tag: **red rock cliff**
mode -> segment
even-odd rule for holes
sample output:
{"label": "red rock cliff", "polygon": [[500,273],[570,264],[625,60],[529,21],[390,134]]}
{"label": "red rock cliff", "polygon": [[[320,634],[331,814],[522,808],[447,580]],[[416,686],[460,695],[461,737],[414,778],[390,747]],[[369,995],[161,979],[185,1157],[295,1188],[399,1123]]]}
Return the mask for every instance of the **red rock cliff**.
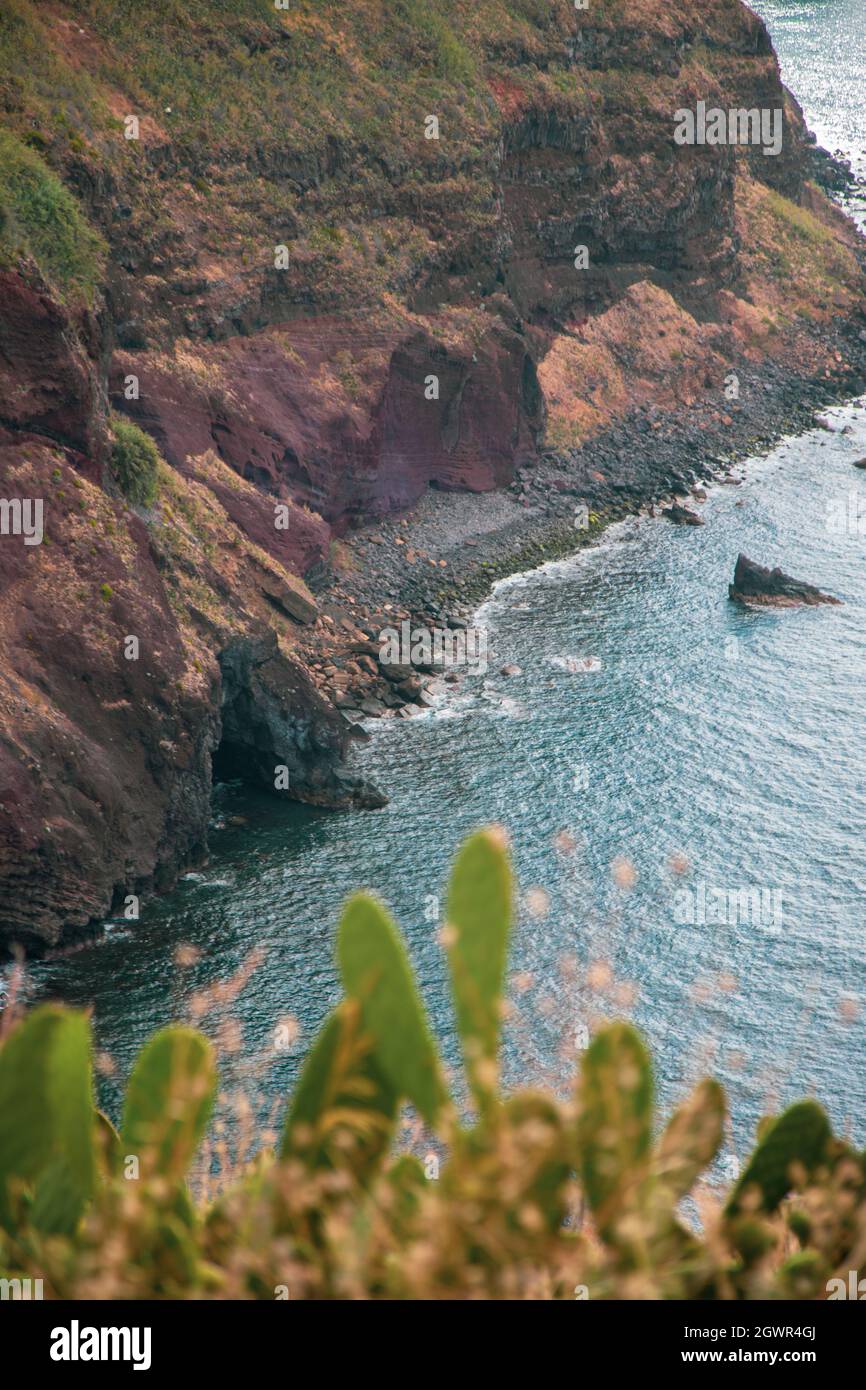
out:
{"label": "red rock cliff", "polygon": [[[387,4],[387,0],[295,0],[287,12],[255,0],[220,5],[188,0],[181,20],[164,4],[6,2],[0,33],[0,497],[44,500],[44,543],[0,536],[0,938],[50,944],[134,893],[164,884],[205,846],[213,756],[270,784],[275,763],[289,768],[289,795],[320,805],[377,804],[377,793],[344,773],[345,725],[308,674],[302,631],[324,632],[305,580],[323,581],[333,539],[365,520],[410,507],[428,487],[484,491],[504,486],[540,446],[568,450],[642,398],[674,410],[720,384],[730,360],[810,352],[824,369],[816,326],[850,312],[862,290],[851,231],[810,180],[815,164],[762,23],[736,0],[598,0],[585,12],[562,0]],[[784,109],[784,146],[777,159],[753,149],[676,147],[673,112],[699,102]],[[137,421],[163,453],[155,501],[130,504],[112,466],[116,416]],[[778,246],[788,240],[797,252],[783,267]]]}

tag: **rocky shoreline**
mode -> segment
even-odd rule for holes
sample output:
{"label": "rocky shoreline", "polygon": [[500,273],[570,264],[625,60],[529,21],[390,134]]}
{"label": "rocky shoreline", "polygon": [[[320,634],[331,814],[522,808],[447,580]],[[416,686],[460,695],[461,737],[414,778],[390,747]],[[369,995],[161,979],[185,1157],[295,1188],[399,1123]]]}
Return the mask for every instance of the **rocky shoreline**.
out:
{"label": "rocky shoreline", "polygon": [[[567,457],[549,450],[522,470],[508,491],[484,494],[429,492],[411,512],[358,531],[344,542],[343,570],[316,590],[328,635],[309,656],[310,673],[324,696],[337,705],[356,737],[366,738],[363,722],[371,718],[409,717],[431,700],[426,687],[442,675],[425,662],[408,668],[382,667],[378,634],[404,620],[427,630],[463,626],[497,581],[594,544],[610,523],[689,499],[689,510],[703,499],[702,483],[728,480],[745,458],[773,447],[783,436],[814,428],[819,410],[858,396],[866,389],[866,329],[853,322],[828,335],[828,344],[848,365],[831,378],[796,376],[773,362],[741,367],[742,396],[721,411],[711,398],[675,415],[643,407]],[[444,671],[446,679],[459,681],[459,670]],[[590,525],[583,526],[583,507],[589,511]]]}
{"label": "rocky shoreline", "polygon": [[[834,199],[850,180],[845,166],[816,148],[796,99],[786,90],[765,24],[738,0],[711,9],[645,0],[638,19],[601,6],[585,14],[545,2],[513,14],[508,44],[490,47],[500,24],[487,2],[452,8],[449,53],[465,60],[449,73],[430,52],[419,62],[417,24],[393,6],[385,34],[335,0],[320,0],[321,21],[348,40],[340,55],[294,6],[262,16],[253,33],[233,11],[211,6],[181,37],[167,12],[146,26],[90,5],[61,25],[21,6],[22,44],[37,73],[11,72],[0,169],[15,216],[0,221],[0,501],[44,506],[44,544],[6,533],[0,545],[0,944],[38,952],[92,934],[109,912],[130,914],[206,854],[213,782],[238,776],[275,796],[329,809],[381,806],[384,793],[352,774],[351,745],[368,717],[408,718],[428,701],[437,659],[421,653],[380,654],[380,633],[404,625],[468,641],[472,609],[497,579],[591,544],[609,522],[653,507],[700,503],[693,489],[781,435],[809,426],[815,408],[857,394],[866,378],[865,242]],[[701,93],[726,106],[779,110],[785,135],[776,159],[750,144],[684,148],[674,142],[671,114]],[[428,140],[418,125],[435,81],[442,137]],[[157,54],[179,45],[185,58],[166,86]],[[127,140],[120,115],[139,110],[137,140]],[[247,87],[243,53],[255,58],[262,84]],[[62,119],[44,93],[69,92]],[[396,74],[383,101],[383,62]]]}

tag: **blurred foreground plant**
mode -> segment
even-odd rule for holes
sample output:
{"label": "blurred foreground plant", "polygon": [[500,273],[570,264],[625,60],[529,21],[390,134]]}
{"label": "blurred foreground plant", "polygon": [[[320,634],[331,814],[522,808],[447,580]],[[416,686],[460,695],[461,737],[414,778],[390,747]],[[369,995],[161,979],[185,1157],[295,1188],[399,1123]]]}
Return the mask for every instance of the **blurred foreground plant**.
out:
{"label": "blurred foreground plant", "polygon": [[[810,1099],[763,1123],[757,1147],[733,1189],[721,1200],[702,1179],[722,1143],[727,1108],[721,1086],[705,1079],[658,1134],[649,1056],[636,1030],[618,1021],[599,1030],[586,1050],[573,1094],[567,1103],[535,1090],[502,1096],[497,1071],[513,887],[504,840],[495,828],[468,840],[454,866],[443,933],[467,1078],[477,1118],[467,1124],[457,1112],[398,931],[382,905],[364,893],[351,898],[340,921],[337,950],[345,997],[325,1023],[302,1068],[277,1152],[263,1151],[213,1203],[196,1207],[185,1182],[211,1116],[218,1079],[211,1044],[193,1029],[177,1026],[159,1032],[143,1049],[129,1078],[120,1134],[93,1105],[89,1024],[84,1013],[42,1006],[9,1031],[0,1051],[0,1277],[42,1278],[47,1297],[766,1298],[826,1298],[829,1281],[866,1269],[866,1170],[863,1156],[833,1135],[823,1110]],[[395,1131],[404,1102],[413,1105],[445,1157],[394,1154]],[[701,1221],[683,1217],[682,1202],[694,1192]]]}

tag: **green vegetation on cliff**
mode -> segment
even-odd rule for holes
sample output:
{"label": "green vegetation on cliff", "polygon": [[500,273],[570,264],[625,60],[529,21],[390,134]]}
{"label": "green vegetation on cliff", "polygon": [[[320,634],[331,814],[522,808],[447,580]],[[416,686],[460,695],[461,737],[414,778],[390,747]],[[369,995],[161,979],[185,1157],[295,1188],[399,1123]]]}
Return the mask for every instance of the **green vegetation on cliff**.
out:
{"label": "green vegetation on cliff", "polygon": [[160,455],[152,439],[133,423],[115,415],[111,423],[113,438],[111,457],[112,471],[125,497],[134,504],[146,507],[153,505],[157,492]]}
{"label": "green vegetation on cliff", "polygon": [[8,262],[23,256],[31,256],[42,274],[61,299],[92,301],[100,277],[105,248],[102,237],[89,225],[72,195],[35,150],[29,148],[9,132],[0,129],[0,257]]}
{"label": "green vegetation on cliff", "polygon": [[[265,272],[278,241],[292,246],[293,291],[347,307],[381,306],[386,293],[404,300],[433,269],[459,274],[493,253],[502,236],[501,166],[504,138],[525,148],[578,149],[586,140],[588,157],[635,164],[649,150],[669,164],[673,111],[696,95],[725,101],[758,86],[771,94],[779,78],[765,33],[737,0],[719,0],[708,10],[689,0],[595,0],[589,12],[576,12],[569,0],[314,0],[294,0],[283,10],[263,0],[75,0],[47,14],[30,0],[8,0],[0,17],[0,117],[19,138],[37,142],[52,168],[85,192],[89,215],[101,226],[126,270],[152,256],[189,263],[207,253],[247,275]],[[130,115],[141,123],[137,139],[124,139]],[[439,138],[427,138],[430,114],[439,120]],[[775,177],[774,161],[764,161],[757,177]],[[693,29],[698,12],[703,41],[697,45]]]}

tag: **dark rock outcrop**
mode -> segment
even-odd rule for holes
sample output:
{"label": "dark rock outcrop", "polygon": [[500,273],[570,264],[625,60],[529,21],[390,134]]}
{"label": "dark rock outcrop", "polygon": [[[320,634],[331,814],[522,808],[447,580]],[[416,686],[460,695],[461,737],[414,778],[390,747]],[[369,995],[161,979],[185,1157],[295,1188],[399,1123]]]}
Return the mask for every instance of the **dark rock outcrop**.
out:
{"label": "dark rock outcrop", "polygon": [[322,699],[303,667],[284,656],[272,631],[237,639],[229,643],[218,656],[221,675],[221,736],[214,757],[214,776],[229,779],[236,776],[286,798],[334,808],[351,807],[376,808],[387,804],[387,798],[371,784],[347,770],[341,763],[349,742],[344,721],[335,721],[333,709]]}
{"label": "dark rock outcrop", "polygon": [[104,446],[105,388],[100,376],[100,359],[105,351],[106,324],[99,324],[91,312],[72,314],[52,293],[33,263],[26,263],[18,271],[3,267],[0,277],[0,430],[47,436],[76,451],[92,477],[98,477],[98,465]]}
{"label": "dark rock outcrop", "polygon": [[779,568],[770,569],[758,565],[740,552],[736,563],[734,581],[729,587],[729,598],[740,603],[782,607],[825,604],[839,605],[841,600],[825,593],[813,586],[789,576]]}
{"label": "dark rock outcrop", "polygon": [[681,525],[696,526],[704,525],[704,519],[693,511],[678,504],[673,504],[672,506],[663,510],[662,515],[671,522]]}
{"label": "dark rock outcrop", "polygon": [[[168,888],[183,869],[206,855],[215,754],[248,744],[239,775],[264,785],[264,759],[290,768],[287,796],[325,807],[383,805],[382,796],[342,766],[351,735],[342,717],[318,695],[299,659],[288,657],[280,645],[317,620],[317,605],[301,579],[287,568],[272,503],[213,456],[163,480],[156,504],[145,518],[126,505],[105,469],[106,433],[99,336],[94,320],[54,302],[32,265],[2,276],[3,312],[0,316],[0,498],[38,498],[44,510],[44,539],[32,547],[13,532],[0,537],[0,951],[14,944],[36,951],[72,939],[128,900]],[[228,699],[215,653],[242,650],[247,633],[251,642],[246,689],[235,679]],[[316,554],[315,531],[325,526],[300,508],[289,507],[292,540]]]}

